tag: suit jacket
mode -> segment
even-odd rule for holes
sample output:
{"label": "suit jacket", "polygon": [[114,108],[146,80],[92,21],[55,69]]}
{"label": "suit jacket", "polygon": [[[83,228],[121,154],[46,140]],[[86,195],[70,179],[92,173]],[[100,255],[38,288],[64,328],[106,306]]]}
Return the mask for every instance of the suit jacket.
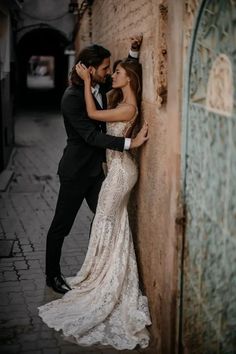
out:
{"label": "suit jacket", "polygon": [[[59,163],[58,173],[61,179],[66,180],[75,180],[77,177],[84,178],[98,175],[102,169],[102,162],[105,161],[105,149],[109,149],[123,151],[124,147],[124,137],[114,137],[106,134],[106,124],[103,122],[96,121],[89,118],[87,114],[84,93],[84,85],[69,86],[64,92],[61,103],[61,108],[64,120],[65,129],[67,134],[67,144],[64,150],[63,155]],[[103,108],[107,109],[106,92],[109,86],[101,85],[101,91],[103,102]],[[94,99],[97,109],[102,109],[95,98]]]}

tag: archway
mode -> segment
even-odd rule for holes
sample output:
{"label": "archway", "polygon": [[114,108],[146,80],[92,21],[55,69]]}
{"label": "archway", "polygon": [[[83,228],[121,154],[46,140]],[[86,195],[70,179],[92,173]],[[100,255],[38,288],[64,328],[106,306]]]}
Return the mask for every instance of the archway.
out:
{"label": "archway", "polygon": [[47,95],[44,95],[47,100],[59,100],[67,84],[68,68],[68,61],[67,57],[64,53],[64,51],[69,42],[67,38],[60,32],[50,27],[39,27],[28,32],[22,37],[17,46],[17,60],[18,66],[17,71],[18,81],[17,79],[18,95],[22,102],[29,101],[29,96],[31,100],[37,97],[37,91],[32,92],[31,88],[27,87],[27,75],[29,62],[30,58],[38,56],[39,57],[43,57],[52,58],[54,65],[53,86],[48,90]]}

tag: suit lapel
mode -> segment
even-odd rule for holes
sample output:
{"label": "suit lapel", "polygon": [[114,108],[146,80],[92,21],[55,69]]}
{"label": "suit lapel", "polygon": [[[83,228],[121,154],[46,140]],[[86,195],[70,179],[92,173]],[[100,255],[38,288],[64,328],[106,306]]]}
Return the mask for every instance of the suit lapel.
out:
{"label": "suit lapel", "polygon": [[[107,99],[106,92],[104,92],[104,91],[100,86],[100,91],[102,96],[103,108],[103,109],[107,109]],[[105,122],[101,122],[101,128],[104,133],[108,132],[107,131],[106,128],[106,124]]]}
{"label": "suit lapel", "polygon": [[107,100],[106,93],[105,93],[102,91],[101,93],[102,95],[103,109],[107,109]]}
{"label": "suit lapel", "polygon": [[96,106],[96,109],[101,110],[102,110],[102,108],[94,96],[93,95],[93,99]]}
{"label": "suit lapel", "polygon": [[[99,121],[95,121],[96,123],[99,127],[102,132],[106,133],[106,123],[104,122]],[[103,109],[98,102],[94,96],[93,95],[93,99],[97,110],[101,110]],[[105,99],[101,100],[103,101],[103,106],[105,102],[105,106],[106,104],[106,96]],[[103,94],[102,97],[103,99]]]}

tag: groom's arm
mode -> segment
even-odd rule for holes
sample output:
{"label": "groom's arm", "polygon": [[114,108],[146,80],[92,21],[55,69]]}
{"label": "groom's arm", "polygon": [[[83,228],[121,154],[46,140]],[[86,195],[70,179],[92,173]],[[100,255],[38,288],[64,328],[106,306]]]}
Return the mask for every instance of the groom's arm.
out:
{"label": "groom's arm", "polygon": [[130,38],[131,40],[131,47],[129,53],[128,58],[135,59],[137,59],[138,61],[140,49],[142,42],[143,37],[141,33],[140,35],[135,35]]}
{"label": "groom's arm", "polygon": [[83,97],[82,92],[76,91],[78,92],[71,92],[63,97],[62,103],[61,107],[64,118],[69,121],[69,122],[77,132],[79,135],[87,144],[101,148],[123,151],[125,146],[125,138],[108,135],[98,130],[98,125],[93,120],[89,119],[87,115]]}

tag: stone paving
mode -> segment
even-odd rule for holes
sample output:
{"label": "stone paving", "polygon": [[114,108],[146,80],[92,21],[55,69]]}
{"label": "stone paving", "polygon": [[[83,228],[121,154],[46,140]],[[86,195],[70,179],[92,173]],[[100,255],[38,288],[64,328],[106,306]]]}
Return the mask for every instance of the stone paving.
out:
{"label": "stone paving", "polygon": [[[57,167],[65,142],[65,134],[62,119],[58,112],[50,111],[44,112],[28,110],[19,112],[16,118],[16,144],[9,167],[14,173],[13,177],[8,187],[0,196],[0,246],[9,241],[9,249],[2,248],[3,256],[0,261],[0,353],[49,354],[95,353],[100,354],[130,353],[137,354],[142,350],[124,351],[117,351],[112,348],[98,346],[90,348],[79,347],[64,340],[59,333],[47,327],[38,316],[37,306],[61,296],[45,286],[44,267],[45,245],[45,237],[53,216],[59,184],[56,173]],[[75,274],[81,266],[85,256],[87,248],[90,223],[92,216],[85,202],[77,217],[70,235],[65,241],[62,258],[62,269],[65,276],[69,276]]]}

